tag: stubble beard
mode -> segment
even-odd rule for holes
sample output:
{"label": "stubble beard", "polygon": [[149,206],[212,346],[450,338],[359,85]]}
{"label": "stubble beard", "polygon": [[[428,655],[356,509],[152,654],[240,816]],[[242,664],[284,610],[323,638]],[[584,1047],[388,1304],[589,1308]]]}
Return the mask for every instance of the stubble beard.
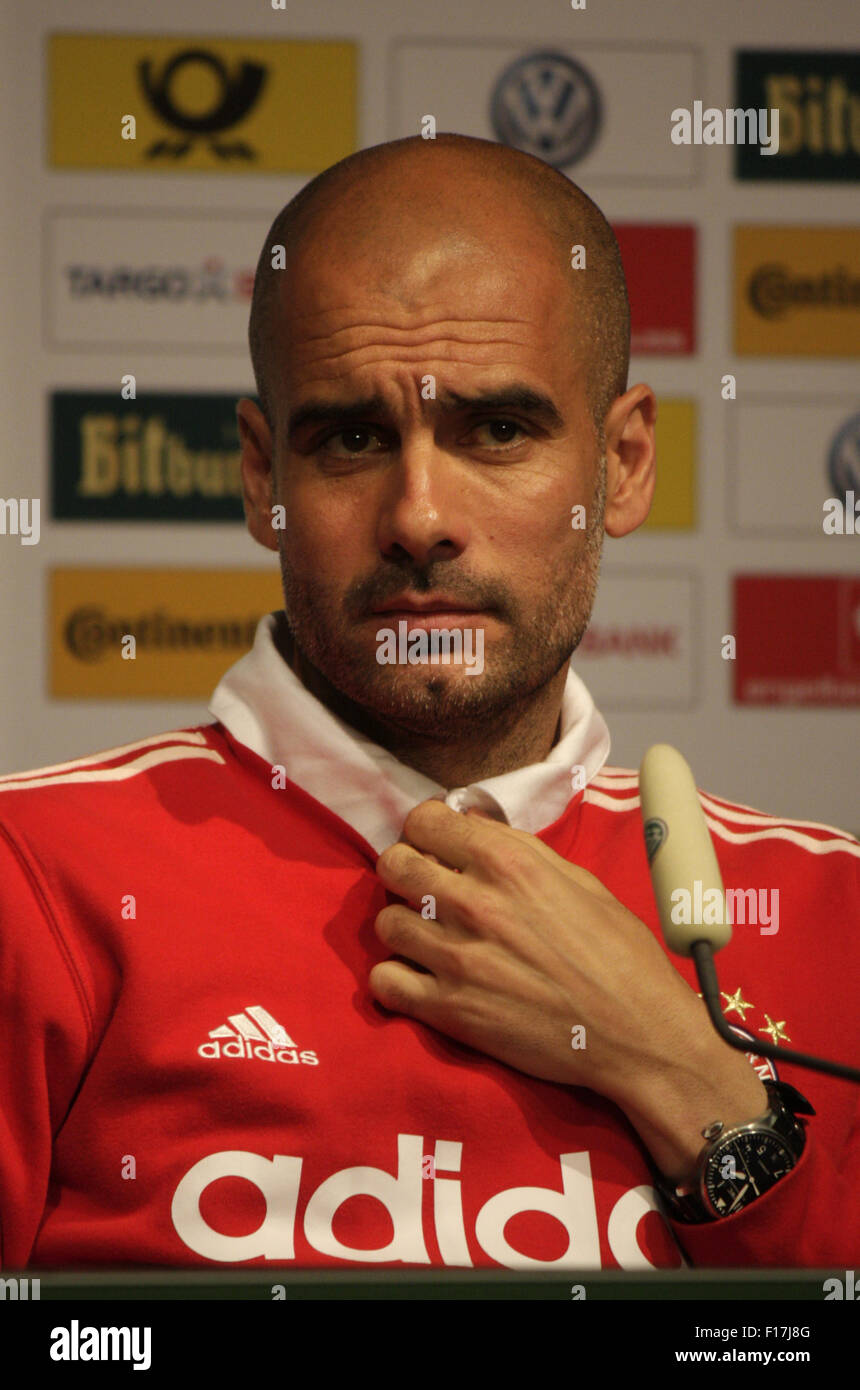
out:
{"label": "stubble beard", "polygon": [[[454,742],[484,726],[498,728],[513,720],[526,699],[547,684],[570,659],[588,628],[596,593],[602,548],[606,487],[605,456],[600,463],[598,484],[581,541],[555,588],[543,597],[537,610],[524,611],[506,595],[502,619],[485,628],[483,671],[469,676],[466,665],[384,665],[376,660],[376,632],[385,628],[398,631],[389,614],[381,613],[359,625],[343,617],[342,598],[329,592],[322,584],[297,573],[290,564],[282,530],[279,548],[286,615],[293,639],[304,660],[321,673],[330,686],[382,724],[442,742]],[[451,562],[443,562],[420,573],[404,574],[401,587],[421,592],[444,589]],[[482,614],[475,614],[474,630],[480,626]],[[492,627],[502,630],[500,636],[491,635]]]}

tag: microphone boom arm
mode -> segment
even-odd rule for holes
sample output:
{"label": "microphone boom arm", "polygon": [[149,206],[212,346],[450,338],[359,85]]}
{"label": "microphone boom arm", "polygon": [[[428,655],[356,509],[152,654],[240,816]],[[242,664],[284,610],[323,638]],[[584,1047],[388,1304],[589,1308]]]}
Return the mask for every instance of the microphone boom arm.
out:
{"label": "microphone boom arm", "polygon": [[718,981],[711,943],[706,940],[697,940],[691,944],[690,950],[702,991],[702,995],[714,1027],[721,1037],[731,1046],[746,1053],[754,1049],[756,1054],[780,1060],[860,1083],[860,1070],[838,1063],[812,1056],[757,1039],[751,1044],[749,1039],[740,1038],[726,1022],[720,1003]]}

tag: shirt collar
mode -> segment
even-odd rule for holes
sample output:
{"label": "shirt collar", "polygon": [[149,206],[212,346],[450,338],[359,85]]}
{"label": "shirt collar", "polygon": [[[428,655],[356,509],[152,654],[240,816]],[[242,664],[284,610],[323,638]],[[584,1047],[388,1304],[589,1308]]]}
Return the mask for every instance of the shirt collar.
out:
{"label": "shirt collar", "polygon": [[[610,748],[609,730],[584,684],[569,667],[562,699],[560,737],[545,761],[449,790],[404,764],[328,710],[299,680],[274,643],[277,612],[260,619],[252,649],[229,668],[215,689],[208,710],[237,740],[273,766],[283,766],[286,777],[349,824],[379,853],[400,838],[405,817],[419,802],[436,797],[459,811],[474,805],[512,826],[534,834],[557,820],[581,785],[587,785],[605,764]],[[572,782],[576,767],[583,769],[577,786]]]}

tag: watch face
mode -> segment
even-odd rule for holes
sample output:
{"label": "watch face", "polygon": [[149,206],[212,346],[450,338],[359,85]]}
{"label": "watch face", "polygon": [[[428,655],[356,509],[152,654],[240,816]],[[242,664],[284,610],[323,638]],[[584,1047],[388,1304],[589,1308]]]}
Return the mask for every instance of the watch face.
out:
{"label": "watch face", "polygon": [[789,1147],[777,1134],[760,1130],[752,1133],[741,1133],[725,1143],[708,1161],[704,1177],[704,1186],[708,1201],[717,1215],[724,1217],[740,1210],[765,1192],[794,1167],[797,1160]]}

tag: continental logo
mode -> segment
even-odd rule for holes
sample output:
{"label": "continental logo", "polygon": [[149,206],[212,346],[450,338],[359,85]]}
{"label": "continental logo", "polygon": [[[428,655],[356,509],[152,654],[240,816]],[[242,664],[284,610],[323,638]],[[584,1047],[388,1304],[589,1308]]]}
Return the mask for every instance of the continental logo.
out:
{"label": "continental logo", "polygon": [[116,391],[103,393],[60,391],[51,396],[51,461],[54,519],[129,520],[243,521],[241,455],[235,413],[236,395],[195,393],[147,394],[146,399],[123,401]]}
{"label": "continental logo", "polygon": [[137,697],[208,698],[227,667],[252,647],[259,618],[283,606],[278,575],[270,571],[78,568],[54,570],[51,575],[52,642],[51,695],[62,697],[127,698]]}
{"label": "continental logo", "polygon": [[736,226],[734,238],[735,270],[735,351],[740,355],[853,357],[860,352],[860,226],[774,226]]}
{"label": "continental logo", "polygon": [[852,275],[847,266],[839,266],[820,275],[793,274],[790,267],[778,264],[761,266],[750,278],[748,288],[749,301],[755,311],[763,317],[769,319],[781,318],[794,308],[827,307],[855,309],[860,305],[860,276]]}
{"label": "continental logo", "polygon": [[60,33],[49,39],[50,161],[54,167],[185,171],[313,173],[339,160],[356,148],[356,48],[350,41],[192,38]]}
{"label": "continental logo", "polygon": [[63,634],[66,648],[73,657],[84,662],[97,662],[120,650],[130,636],[134,638],[136,654],[162,650],[192,652],[217,648],[231,654],[248,649],[252,645],[258,618],[253,617],[244,621],[220,621],[214,616],[198,621],[171,618],[164,610],[146,610],[133,614],[116,615],[103,607],[85,607],[73,610],[65,624]]}
{"label": "continental logo", "polygon": [[757,158],[757,150],[738,145],[735,150],[735,176],[743,180],[856,181],[860,172],[860,52],[848,50],[806,52],[800,49],[780,51],[764,50],[739,52],[736,64],[736,106],[779,110],[779,149],[767,162]]}

